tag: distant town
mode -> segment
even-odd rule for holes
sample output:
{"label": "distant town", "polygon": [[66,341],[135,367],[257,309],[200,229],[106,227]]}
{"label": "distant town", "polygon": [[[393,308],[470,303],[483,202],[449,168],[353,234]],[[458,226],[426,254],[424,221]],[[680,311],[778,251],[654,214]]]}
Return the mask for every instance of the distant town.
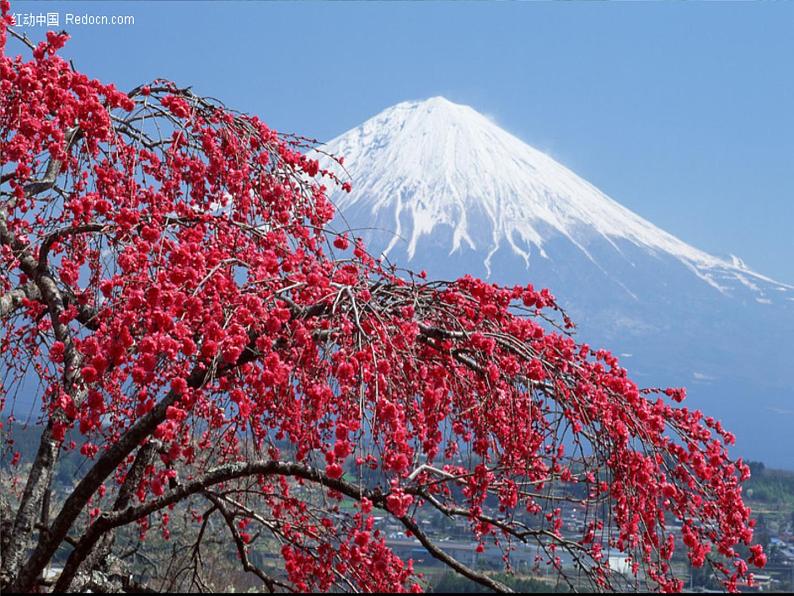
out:
{"label": "distant town", "polygon": [[[794,472],[766,469],[762,463],[751,462],[753,476],[745,485],[746,499],[757,522],[754,539],[763,545],[768,556],[767,566],[755,575],[751,585],[746,583],[739,586],[742,592],[789,592],[794,590]],[[439,544],[457,559],[475,568],[492,570],[496,573],[504,569],[505,551],[493,544],[486,544],[482,552],[478,552],[476,543],[472,541],[468,523],[463,519],[452,520],[439,516],[422,522],[428,530],[438,536]],[[433,584],[437,591],[463,590],[467,580],[451,577],[422,547],[416,540],[405,537],[403,529],[397,523],[387,523],[383,529],[388,535],[387,544],[400,556],[413,559],[418,567],[427,567],[426,575],[433,578]],[[533,586],[538,590],[549,589],[569,591],[570,587],[547,561],[536,561],[544,555],[540,548],[518,544],[510,553],[509,560],[514,580],[527,579],[535,580],[531,586],[520,586],[524,591]],[[676,547],[673,562],[677,576],[685,580],[685,592],[722,592],[722,586],[708,569],[693,569],[685,555],[686,549],[679,535],[676,540]],[[563,535],[575,539],[581,536],[586,521],[584,508],[571,504],[562,506],[564,520]],[[607,545],[603,545],[610,568],[625,575],[631,583],[631,567],[620,553],[609,554]],[[575,563],[570,556],[559,554],[567,579],[576,578]],[[670,525],[669,530],[680,533],[681,525]],[[574,586],[579,590],[587,586]]]}

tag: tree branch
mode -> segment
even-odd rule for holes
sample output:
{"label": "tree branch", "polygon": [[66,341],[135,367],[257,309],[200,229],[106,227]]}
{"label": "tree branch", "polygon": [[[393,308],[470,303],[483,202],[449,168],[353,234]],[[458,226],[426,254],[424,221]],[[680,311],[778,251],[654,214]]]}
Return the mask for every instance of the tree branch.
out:
{"label": "tree branch", "polygon": [[[108,555],[113,545],[113,532],[96,535],[96,541],[78,541],[68,558],[54,588],[57,593],[66,592],[70,589],[71,583],[82,567],[89,573],[102,559]],[[156,451],[155,444],[150,442],[140,448],[125,478],[113,507],[113,511],[119,511],[128,507],[131,499],[144,476],[146,468],[150,465]]]}
{"label": "tree branch", "polygon": [[25,299],[34,300],[41,300],[41,295],[35,283],[28,282],[21,286],[9,291],[0,297],[0,319],[5,319],[11,317],[22,304]]}
{"label": "tree branch", "polygon": [[[130,506],[123,510],[101,514],[88,529],[77,545],[76,549],[84,548],[80,545],[95,543],[101,535],[110,530],[133,522],[195,494],[204,493],[214,485],[249,476],[264,476],[277,475],[297,478],[319,484],[356,500],[366,498],[383,511],[390,512],[386,504],[387,493],[364,489],[340,479],[331,478],[317,469],[301,464],[271,460],[245,463],[233,463],[220,466],[209,471],[203,476],[192,481],[178,485],[165,494],[145,504],[135,507]],[[396,517],[408,530],[412,532],[431,555],[458,573],[480,584],[498,592],[513,592],[509,587],[496,580],[465,565],[438,547],[409,516]]]}

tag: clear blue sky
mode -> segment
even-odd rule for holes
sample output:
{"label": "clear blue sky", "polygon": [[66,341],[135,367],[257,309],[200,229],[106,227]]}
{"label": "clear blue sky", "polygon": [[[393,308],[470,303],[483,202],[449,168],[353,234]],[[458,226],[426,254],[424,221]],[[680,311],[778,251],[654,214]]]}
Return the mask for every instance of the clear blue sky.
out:
{"label": "clear blue sky", "polygon": [[12,2],[12,12],[59,12],[63,23],[66,13],[135,16],[135,25],[69,27],[73,39],[64,51],[83,72],[128,88],[156,77],[167,77],[257,115],[276,128],[328,140],[397,101],[442,95],[488,114],[508,130],[556,158],[631,209],[692,244],[716,254],[738,253],[755,270],[794,284],[794,3],[763,4],[749,3],[407,3],[95,2]]}

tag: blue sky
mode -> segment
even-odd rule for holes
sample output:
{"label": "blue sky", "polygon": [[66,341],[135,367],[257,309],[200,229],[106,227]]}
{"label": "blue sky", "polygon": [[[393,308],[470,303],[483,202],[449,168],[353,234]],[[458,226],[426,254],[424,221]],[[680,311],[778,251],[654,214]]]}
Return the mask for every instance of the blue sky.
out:
{"label": "blue sky", "polygon": [[[757,271],[794,284],[794,69],[794,3],[422,3],[108,2],[88,2],[12,2],[12,12],[59,12],[62,24],[66,13],[135,16],[135,25],[69,27],[73,39],[64,51],[82,71],[127,89],[156,77],[167,77],[242,110],[255,113],[276,128],[328,140],[396,102],[438,95],[475,107],[530,144],[544,150],[626,206],[692,244],[715,254],[736,253]],[[35,38],[43,29],[26,29]]]}

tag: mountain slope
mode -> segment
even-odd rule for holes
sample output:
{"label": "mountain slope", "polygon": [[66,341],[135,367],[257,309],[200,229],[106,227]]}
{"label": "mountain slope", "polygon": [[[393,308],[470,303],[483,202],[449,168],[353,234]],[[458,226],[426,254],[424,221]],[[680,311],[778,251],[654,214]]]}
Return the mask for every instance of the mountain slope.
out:
{"label": "mountain slope", "polygon": [[[438,97],[424,101],[398,103],[326,144],[321,151],[342,156],[353,186],[352,193],[336,192],[330,196],[340,209],[338,227],[350,227],[365,238],[371,250],[406,268],[425,269],[436,277],[455,277],[468,272],[504,284],[531,283],[550,288],[579,324],[579,339],[613,348],[642,384],[689,384],[695,405],[715,411],[748,437],[769,432],[768,425],[761,422],[768,409],[792,410],[794,378],[789,352],[794,334],[794,288],[748,269],[738,258],[715,257],[686,243],[630,211],[562,165],[503,130],[473,109]],[[778,465],[787,464],[766,453],[752,454]],[[746,417],[748,402],[758,409],[757,417]],[[794,417],[777,419],[794,425]],[[793,449],[794,439],[782,437]]]}

